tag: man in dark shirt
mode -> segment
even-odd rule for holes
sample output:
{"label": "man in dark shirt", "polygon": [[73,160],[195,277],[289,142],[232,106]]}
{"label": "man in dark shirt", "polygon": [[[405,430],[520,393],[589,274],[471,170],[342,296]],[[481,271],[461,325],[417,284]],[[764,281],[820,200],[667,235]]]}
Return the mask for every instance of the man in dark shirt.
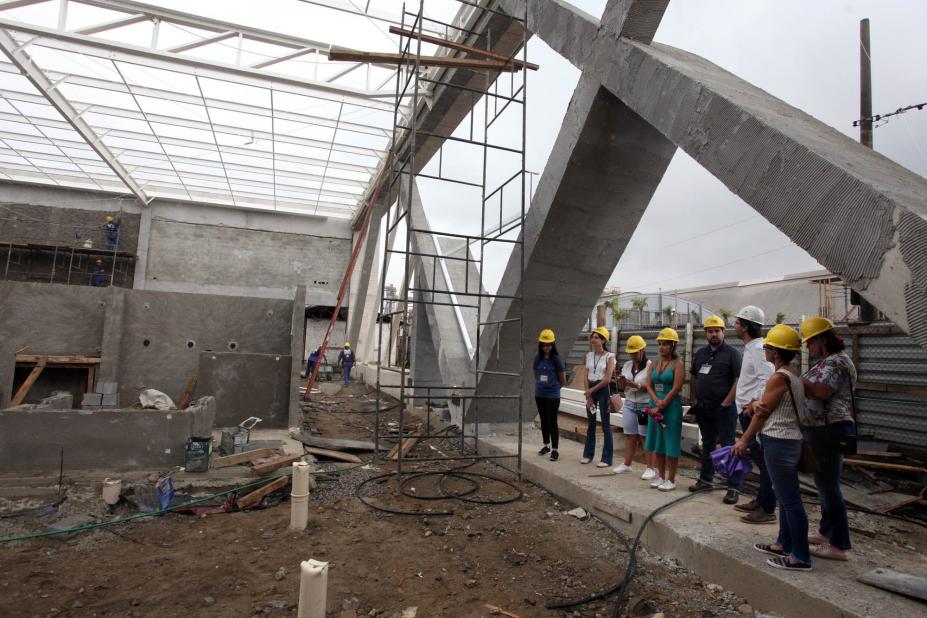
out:
{"label": "man in dark shirt", "polygon": [[[702,438],[702,459],[700,477],[697,483],[689,488],[692,492],[711,486],[714,474],[714,466],[710,455],[717,443],[726,446],[733,444],[738,413],[734,404],[737,382],[741,369],[741,354],[724,341],[725,321],[721,318],[712,314],[704,323],[708,344],[695,352],[690,370],[690,397]],[[739,483],[728,480],[728,490],[723,500],[727,504],[735,504],[738,499]]]}

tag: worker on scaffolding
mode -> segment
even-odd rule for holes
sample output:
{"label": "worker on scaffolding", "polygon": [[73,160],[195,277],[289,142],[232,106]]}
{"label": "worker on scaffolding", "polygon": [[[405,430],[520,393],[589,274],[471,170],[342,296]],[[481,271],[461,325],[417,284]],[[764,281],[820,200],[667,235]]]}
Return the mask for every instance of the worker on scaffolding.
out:
{"label": "worker on scaffolding", "polygon": [[118,250],[119,238],[119,232],[121,224],[121,219],[115,218],[108,214],[105,218],[104,230],[106,243],[104,247],[108,250]]}
{"label": "worker on scaffolding", "polygon": [[351,350],[349,342],[345,342],[343,347],[338,356],[338,360],[342,368],[343,378],[343,382],[346,386],[350,380],[350,374],[355,362],[355,353]]}
{"label": "worker on scaffolding", "polygon": [[90,285],[96,287],[103,287],[107,285],[107,280],[105,268],[104,268],[102,259],[96,259],[92,271],[90,281]]}

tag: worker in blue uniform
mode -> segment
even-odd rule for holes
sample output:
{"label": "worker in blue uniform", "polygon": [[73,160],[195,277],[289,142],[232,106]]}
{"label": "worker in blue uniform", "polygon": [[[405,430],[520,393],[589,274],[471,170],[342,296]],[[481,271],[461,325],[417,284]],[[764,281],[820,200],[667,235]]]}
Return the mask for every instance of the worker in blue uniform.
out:
{"label": "worker in blue uniform", "polygon": [[110,214],[105,217],[106,222],[104,226],[106,244],[105,246],[107,250],[118,250],[119,232],[121,224],[121,219],[115,219]]}
{"label": "worker in blue uniform", "polygon": [[93,267],[90,282],[90,286],[101,287],[106,286],[107,280],[105,269],[103,265],[103,260],[97,259]]}
{"label": "worker in blue uniform", "polygon": [[345,342],[342,351],[339,353],[338,360],[341,365],[343,374],[343,381],[345,385],[349,384],[351,371],[355,362],[355,353],[351,350],[349,342]]}

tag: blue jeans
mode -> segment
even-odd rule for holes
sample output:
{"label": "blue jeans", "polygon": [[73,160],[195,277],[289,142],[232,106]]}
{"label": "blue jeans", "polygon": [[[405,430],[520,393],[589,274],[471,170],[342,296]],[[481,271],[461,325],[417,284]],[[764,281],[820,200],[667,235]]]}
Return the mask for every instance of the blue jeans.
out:
{"label": "blue jeans", "polygon": [[[608,407],[609,388],[603,388],[593,393],[593,403],[600,413],[603,432],[603,446],[601,462],[611,465],[613,458],[613,439],[610,424],[610,413]],[[587,433],[582,458],[593,459],[595,452],[595,446],[596,414],[587,409]],[[596,383],[590,382],[591,387]]]}
{"label": "blue jeans", "polygon": [[[697,423],[700,430],[702,442],[702,457],[700,478],[703,482],[712,483],[715,470],[711,457],[711,452],[716,449],[715,445],[720,442],[720,447],[734,444],[735,430],[737,419],[737,411],[734,405],[724,407],[720,406],[712,408],[707,408],[697,415]],[[728,479],[727,486],[732,489],[739,489],[740,485],[736,480]]]}
{"label": "blue jeans", "polygon": [[[758,505],[767,513],[774,513],[776,504],[776,498],[774,489],[766,467],[761,444],[756,438],[748,444],[752,462],[758,467],[760,479],[756,500]],[[752,419],[744,415],[739,416],[742,429],[746,431]]]}
{"label": "blue jeans", "polygon": [[777,541],[794,561],[810,564],[810,551],[808,541],[808,519],[802,501],[798,473],[798,466],[802,452],[802,440],[783,439],[762,435],[765,464],[772,482],[780,507],[779,519],[780,525]]}
{"label": "blue jeans", "polygon": [[342,367],[344,384],[347,385],[350,380],[350,376],[353,365],[351,364],[343,364]]}
{"label": "blue jeans", "polygon": [[[818,491],[822,514],[819,532],[828,539],[831,545],[842,550],[851,549],[847,511],[840,487],[840,477],[844,457],[831,449],[827,437],[827,427],[804,427],[805,437],[810,443],[818,469],[813,476]],[[832,432],[849,432],[853,430],[853,421],[842,421],[830,425]]]}

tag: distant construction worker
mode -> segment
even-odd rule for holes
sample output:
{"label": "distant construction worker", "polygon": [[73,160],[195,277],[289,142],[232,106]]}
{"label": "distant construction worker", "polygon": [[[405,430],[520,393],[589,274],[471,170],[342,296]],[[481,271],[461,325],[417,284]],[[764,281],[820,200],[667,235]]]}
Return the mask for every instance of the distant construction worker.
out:
{"label": "distant construction worker", "polygon": [[306,368],[305,373],[301,378],[307,378],[311,375],[315,365],[318,361],[321,354],[321,348],[317,347],[314,351],[311,352],[307,359],[307,364]]}
{"label": "distant construction worker", "polygon": [[90,286],[101,287],[106,286],[107,282],[106,274],[102,259],[97,259],[93,267],[90,282]]}
{"label": "distant construction worker", "polygon": [[343,380],[345,385],[349,384],[351,370],[355,362],[355,353],[351,350],[349,342],[345,342],[343,348],[339,354],[338,360],[341,365],[343,374]]}
{"label": "distant construction worker", "polygon": [[[746,431],[750,424],[767,383],[775,370],[773,364],[767,361],[762,334],[762,326],[765,320],[765,313],[758,307],[749,305],[742,308],[736,315],[734,326],[736,334],[744,343],[742,366],[737,385],[735,401],[742,429]],[[766,469],[761,443],[756,438],[748,444],[751,458],[760,471],[760,481],[756,499],[742,504],[737,504],[734,508],[746,513],[740,520],[753,524],[771,524],[776,522],[775,512],[776,498],[771,479]]]}
{"label": "distant construction worker", "polygon": [[[734,444],[737,411],[734,402],[738,379],[741,371],[741,354],[732,347],[724,342],[725,321],[717,315],[711,315],[703,322],[708,344],[695,352],[690,370],[690,396],[702,439],[702,461],[699,482],[689,487],[690,491],[696,491],[712,487],[714,468],[711,453],[719,442],[722,447]],[[724,504],[734,504],[738,501],[740,480],[732,477],[727,484],[728,490],[723,499]]]}
{"label": "distant construction worker", "polygon": [[108,250],[118,250],[119,235],[119,231],[121,224],[121,219],[115,219],[110,215],[106,215],[105,220],[104,228],[106,243],[105,248]]}

